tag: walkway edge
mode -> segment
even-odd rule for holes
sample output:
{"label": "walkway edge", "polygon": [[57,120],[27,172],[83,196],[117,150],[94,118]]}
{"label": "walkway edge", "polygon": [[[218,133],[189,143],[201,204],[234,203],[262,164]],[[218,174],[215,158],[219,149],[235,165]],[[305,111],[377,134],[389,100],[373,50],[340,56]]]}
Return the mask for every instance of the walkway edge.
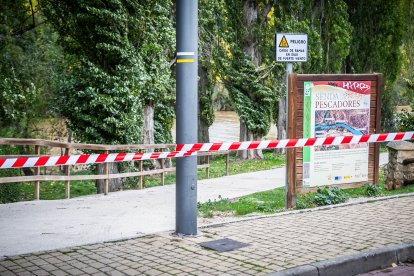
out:
{"label": "walkway edge", "polygon": [[376,249],[368,251],[326,260],[310,264],[296,267],[268,274],[270,276],[318,276],[341,275],[348,276],[355,275],[389,267],[393,264],[396,264],[414,260],[414,241],[405,243]]}
{"label": "walkway edge", "polygon": [[278,213],[274,214],[262,215],[257,215],[249,217],[245,217],[238,219],[227,221],[212,223],[199,226],[199,229],[212,227],[226,224],[235,223],[243,221],[247,221],[251,220],[258,219],[283,216],[295,214],[311,212],[320,211],[349,206],[362,204],[393,199],[407,197],[414,196],[414,192],[409,193],[400,194],[389,196],[375,197],[356,201],[324,206],[317,207],[304,209],[286,211],[282,211]]}

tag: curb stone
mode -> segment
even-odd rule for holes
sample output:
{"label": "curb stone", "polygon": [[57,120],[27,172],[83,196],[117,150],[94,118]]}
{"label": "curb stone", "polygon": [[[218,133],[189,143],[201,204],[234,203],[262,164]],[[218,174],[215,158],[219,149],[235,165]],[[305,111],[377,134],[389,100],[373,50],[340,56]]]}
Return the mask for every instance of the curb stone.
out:
{"label": "curb stone", "polygon": [[400,263],[412,260],[414,259],[414,241],[406,243],[380,248],[368,251],[326,260],[306,265],[299,266],[268,274],[270,276],[327,276],[334,275],[351,276],[379,269],[383,269],[392,265],[392,263]]}

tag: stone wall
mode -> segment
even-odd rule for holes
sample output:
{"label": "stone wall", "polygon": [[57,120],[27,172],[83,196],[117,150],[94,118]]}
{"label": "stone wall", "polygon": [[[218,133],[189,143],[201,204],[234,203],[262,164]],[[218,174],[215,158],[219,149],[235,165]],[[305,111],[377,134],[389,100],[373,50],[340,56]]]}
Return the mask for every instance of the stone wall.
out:
{"label": "stone wall", "polygon": [[412,162],[414,159],[414,143],[409,142],[405,141],[395,141],[387,144],[389,152],[389,161],[385,169],[385,188],[389,190],[402,187],[407,184],[414,183],[414,163]]}

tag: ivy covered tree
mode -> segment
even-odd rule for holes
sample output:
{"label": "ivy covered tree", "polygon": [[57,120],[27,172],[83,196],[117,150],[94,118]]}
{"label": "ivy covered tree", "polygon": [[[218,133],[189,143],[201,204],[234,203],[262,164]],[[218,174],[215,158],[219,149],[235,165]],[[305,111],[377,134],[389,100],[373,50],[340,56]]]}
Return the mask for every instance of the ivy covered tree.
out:
{"label": "ivy covered tree", "polygon": [[381,128],[385,131],[394,129],[393,115],[396,97],[393,96],[391,92],[392,84],[396,79],[400,71],[401,65],[401,53],[400,48],[402,44],[403,32],[403,15],[401,7],[401,1],[370,0],[366,1],[351,0],[347,0],[349,17],[350,22],[353,28],[350,53],[347,58],[346,63],[346,73],[366,73],[379,72],[383,73],[384,79],[384,88],[382,97],[381,116]]}
{"label": "ivy covered tree", "polygon": [[58,97],[61,102],[61,110],[64,116],[68,118],[69,126],[74,132],[75,138],[79,141],[89,143],[102,143],[119,144],[138,143],[140,139],[140,129],[142,122],[140,92],[146,77],[142,59],[134,49],[132,27],[136,24],[134,16],[140,12],[139,8],[134,1],[121,0],[108,2],[98,1],[71,1],[44,1],[44,10],[47,17],[59,33],[62,45],[68,54],[68,72],[70,77],[64,81]]}
{"label": "ivy covered tree", "polygon": [[225,18],[227,16],[225,4],[223,0],[199,0],[199,66],[198,70],[199,80],[199,89],[198,93],[199,97],[198,139],[199,142],[209,143],[209,128],[214,121],[213,91],[218,78],[223,74],[223,70],[222,63],[218,60],[225,58],[225,35],[222,30],[226,29]]}
{"label": "ivy covered tree", "polygon": [[[171,0],[162,0],[156,1],[144,0],[137,3],[139,13],[135,14],[134,25],[130,29],[134,34],[132,41],[135,49],[142,58],[146,75],[145,84],[142,88],[140,93],[144,106],[144,118],[142,144],[150,144],[166,142],[172,142],[171,129],[174,117],[174,85],[174,81],[170,64],[174,54],[175,38],[175,32],[171,18],[172,4]],[[163,135],[156,135],[157,132]]]}
{"label": "ivy covered tree", "polygon": [[[315,27],[312,26],[311,18],[313,6],[313,1],[306,0],[302,1],[277,1],[274,11],[274,29],[280,33],[304,33],[308,34],[308,61],[304,63],[293,63],[295,73],[317,73],[321,71],[322,67],[322,48],[320,36]],[[286,67],[285,63],[277,63],[274,69],[272,79],[274,79],[274,86],[277,91],[277,116],[274,117],[277,123],[278,138],[283,139],[287,138],[286,122],[287,118],[286,101]]]}
{"label": "ivy covered tree", "polygon": [[346,57],[349,55],[350,50],[352,31],[352,27],[349,21],[348,6],[344,0],[317,0],[313,2],[313,6],[311,12],[308,16],[310,20],[310,25],[312,30],[316,30],[320,37],[323,51],[322,56],[322,64],[321,73],[341,73],[344,67]]}
{"label": "ivy covered tree", "polygon": [[[314,74],[323,73],[341,73],[344,62],[349,52],[352,28],[348,20],[347,4],[341,0],[310,0],[292,1],[282,0],[277,2],[274,11],[275,28],[277,32],[292,33],[304,33],[308,34],[308,61],[304,63],[294,63],[294,73],[310,73]],[[285,84],[285,67],[283,63],[283,66],[278,65],[274,67],[272,79],[275,79],[274,86],[278,93],[277,116],[274,116],[277,122],[278,138],[286,138],[286,118],[287,114],[285,98],[286,89]]]}
{"label": "ivy covered tree", "polygon": [[[269,131],[271,122],[272,109],[275,96],[274,91],[265,85],[262,75],[263,71],[258,70],[262,63],[262,50],[259,42],[265,26],[263,24],[267,17],[274,3],[273,1],[262,1],[244,0],[242,1],[226,1],[228,12],[228,23],[229,28],[228,37],[229,49],[231,53],[229,56],[229,61],[226,68],[226,77],[224,81],[230,95],[235,111],[239,114],[240,120],[240,141],[259,140]],[[238,158],[243,159],[263,158],[261,151],[239,151]]]}
{"label": "ivy covered tree", "polygon": [[392,95],[398,98],[398,105],[411,106],[411,113],[406,111],[401,114],[397,115],[397,119],[398,125],[397,130],[402,131],[409,131],[414,130],[414,53],[414,1],[410,0],[402,0],[402,8],[404,21],[403,44],[401,48],[402,59],[403,61],[401,71],[393,87]]}
{"label": "ivy covered tree", "polygon": [[[117,144],[137,144],[141,141],[142,111],[141,91],[147,77],[143,61],[134,44],[137,33],[133,31],[140,23],[138,20],[141,8],[136,1],[128,0],[100,1],[73,0],[61,1],[53,1],[45,0],[43,8],[48,19],[59,33],[61,42],[67,54],[67,69],[69,77],[62,81],[62,87],[57,94],[57,99],[60,103],[61,112],[68,120],[68,125],[73,131],[76,140],[88,143]],[[110,181],[110,190],[117,190],[121,185],[121,181]],[[118,169],[116,164],[111,164],[110,169],[111,173],[116,173]],[[98,193],[103,191],[103,181],[97,183]],[[103,166],[98,166],[101,171]]]}
{"label": "ivy covered tree", "polygon": [[[403,0],[402,3],[403,16],[405,19],[403,41],[403,48],[402,52],[403,62],[400,78],[402,78],[405,84],[405,91],[404,95],[405,99],[404,104],[411,104],[412,110],[414,110],[414,51],[414,1],[410,0]],[[412,125],[414,126],[414,117],[413,113],[411,117],[412,121]]]}

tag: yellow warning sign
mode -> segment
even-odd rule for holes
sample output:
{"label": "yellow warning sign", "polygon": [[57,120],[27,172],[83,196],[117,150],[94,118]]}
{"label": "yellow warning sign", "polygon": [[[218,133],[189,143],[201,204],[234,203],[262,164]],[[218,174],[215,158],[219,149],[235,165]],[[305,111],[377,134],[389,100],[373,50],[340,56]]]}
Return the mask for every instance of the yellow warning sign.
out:
{"label": "yellow warning sign", "polygon": [[279,48],[280,47],[288,48],[289,46],[289,45],[285,37],[286,36],[283,36],[279,44]]}

